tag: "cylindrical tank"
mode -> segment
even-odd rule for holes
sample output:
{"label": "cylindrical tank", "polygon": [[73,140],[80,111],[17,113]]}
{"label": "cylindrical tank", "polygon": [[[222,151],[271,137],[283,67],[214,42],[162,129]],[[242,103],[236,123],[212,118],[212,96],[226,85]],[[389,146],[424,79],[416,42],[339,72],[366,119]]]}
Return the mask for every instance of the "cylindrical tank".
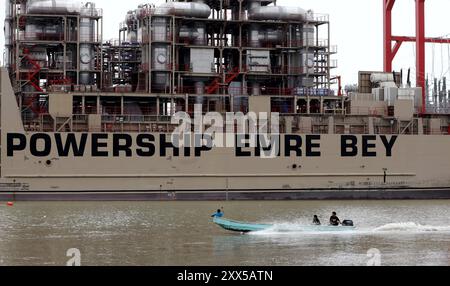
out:
{"label": "cylindrical tank", "polygon": [[302,28],[303,46],[314,46],[315,44],[315,27],[314,25],[304,24]]}
{"label": "cylindrical tank", "polygon": [[388,82],[394,82],[394,77],[392,73],[372,73],[370,77],[370,81],[373,83]]}
{"label": "cylindrical tank", "polygon": [[153,44],[152,47],[152,68],[153,70],[157,70],[164,71],[169,69],[170,59],[170,51],[167,47],[167,45],[161,44]]}
{"label": "cylindrical tank", "polygon": [[5,18],[11,17],[11,0],[5,0]]}
{"label": "cylindrical tank", "polygon": [[209,6],[203,3],[193,2],[167,2],[157,7],[155,13],[157,15],[169,15],[189,17],[200,18],[207,18],[210,16],[211,10]]}
{"label": "cylindrical tank", "polygon": [[69,13],[79,13],[81,5],[80,1],[76,0],[28,0],[27,5],[27,13],[34,14],[55,14],[62,13],[60,14]]}
{"label": "cylindrical tank", "polygon": [[168,34],[169,28],[167,18],[163,17],[153,17],[152,20],[152,41],[166,41],[168,40],[169,32]]}
{"label": "cylindrical tank", "polygon": [[292,21],[305,21],[307,12],[303,9],[298,7],[271,6],[261,6],[259,7],[254,7],[249,10],[249,19],[254,20],[271,20]]}
{"label": "cylindrical tank", "polygon": [[93,70],[93,49],[92,45],[88,44],[80,44],[80,78],[79,80],[80,84],[87,85],[92,84],[93,78],[93,74],[89,71]]}
{"label": "cylindrical tank", "polygon": [[315,61],[314,54],[312,50],[311,50],[304,49],[300,50],[300,60],[301,60],[300,64],[301,70],[298,72],[303,73],[313,73],[314,71],[314,67]]}
{"label": "cylindrical tank", "polygon": [[[95,40],[95,20],[87,17],[88,16],[95,16],[96,11],[95,8],[95,4],[91,3],[87,3],[82,9],[81,12],[80,17],[81,15],[80,22],[80,41],[85,42],[91,42]],[[85,17],[82,16],[87,16]]]}
{"label": "cylindrical tank", "polygon": [[161,89],[166,89],[170,84],[170,78],[168,73],[170,66],[170,50],[167,44],[158,44],[156,43],[152,45],[151,66],[152,70],[157,71],[161,71],[154,73],[154,77],[152,83],[154,88]]}
{"label": "cylindrical tank", "polygon": [[166,73],[155,73],[153,74],[152,83],[152,88],[158,90],[164,90],[169,89],[170,85],[170,78],[168,74]]}
{"label": "cylindrical tank", "polygon": [[[301,8],[295,7],[271,6],[261,6],[261,2],[257,0],[253,0],[255,1],[250,1],[247,7],[248,9],[248,15],[249,19],[254,20],[272,20],[295,21],[304,21],[307,17],[307,12]],[[248,30],[249,36],[248,35],[250,47],[261,47],[261,41],[263,41],[272,43],[276,42],[281,41],[283,33],[277,30],[271,30],[261,31],[260,27],[256,24],[252,24]]]}
{"label": "cylindrical tank", "polygon": [[96,12],[95,5],[96,4],[88,2],[81,8],[80,21],[80,41],[85,43],[80,44],[80,74],[79,83],[84,85],[88,85],[93,84],[94,78],[94,74],[90,71],[94,70],[94,56],[95,58],[94,46],[91,42],[96,41],[95,36],[95,20],[94,20],[85,16],[95,16]]}
{"label": "cylindrical tank", "polygon": [[12,44],[11,31],[11,24],[9,20],[5,20],[4,26],[5,38],[5,43],[6,45],[10,45]]}
{"label": "cylindrical tank", "polygon": [[154,89],[160,90],[164,89],[165,91],[169,85],[170,87],[170,78],[168,72],[170,65],[170,48],[169,44],[164,42],[169,41],[169,34],[170,28],[168,24],[168,19],[165,17],[152,17],[152,39],[154,42],[151,48],[151,57],[147,59],[151,61],[151,69],[155,71],[162,71],[153,73],[152,85]]}
{"label": "cylindrical tank", "polygon": [[92,46],[88,44],[80,44],[80,70],[83,71],[87,71],[92,70],[92,65],[93,55]]}

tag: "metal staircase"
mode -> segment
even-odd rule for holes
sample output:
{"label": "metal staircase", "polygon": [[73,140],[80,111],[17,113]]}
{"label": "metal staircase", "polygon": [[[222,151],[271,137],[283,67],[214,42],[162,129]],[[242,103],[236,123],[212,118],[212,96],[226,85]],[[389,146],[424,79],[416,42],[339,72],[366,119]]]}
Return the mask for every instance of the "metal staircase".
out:
{"label": "metal staircase", "polygon": [[[240,73],[240,71],[238,67],[234,67],[232,71],[227,74],[225,81],[223,84],[223,85],[227,85],[233,81]],[[206,92],[208,94],[212,94],[217,91],[221,84],[220,82],[220,78],[217,78],[207,87]]]}
{"label": "metal staircase", "polygon": [[45,106],[41,106],[39,99],[39,93],[45,93],[45,91],[40,87],[39,80],[38,76],[42,69],[38,62],[31,57],[29,49],[23,49],[23,57],[32,67],[30,71],[26,73],[26,81],[24,85],[30,84],[36,91],[30,96],[25,96],[23,104],[25,106],[29,109],[36,114],[40,114],[45,113]]}

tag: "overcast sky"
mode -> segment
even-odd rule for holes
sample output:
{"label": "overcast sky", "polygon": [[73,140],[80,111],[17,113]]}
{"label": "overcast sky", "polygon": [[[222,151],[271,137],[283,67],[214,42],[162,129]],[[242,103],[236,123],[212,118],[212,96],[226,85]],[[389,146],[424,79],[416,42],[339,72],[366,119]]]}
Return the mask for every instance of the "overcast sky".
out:
{"label": "overcast sky", "polygon": [[[338,61],[339,68],[332,73],[336,75],[342,75],[345,84],[357,82],[357,71],[362,70],[382,70],[383,59],[382,0],[278,0],[278,5],[289,6],[299,6],[305,9],[310,9],[317,13],[329,14],[331,23],[331,42],[338,46],[338,53],[335,57]],[[119,23],[124,20],[126,12],[135,8],[145,0],[94,0],[98,7],[104,9],[104,39],[117,38]],[[450,34],[450,0],[427,0],[426,9],[427,37],[440,37]],[[394,10],[393,33],[397,35],[415,35],[414,0],[397,0]],[[436,45],[428,44],[427,49],[427,73],[432,74],[434,69],[434,74],[438,77],[446,74],[449,78],[450,56],[450,45]],[[414,75],[415,69],[415,46],[411,44],[403,44],[394,63],[394,69],[406,68],[411,67]],[[5,0],[0,0],[2,3],[0,7],[0,18],[4,19]],[[1,54],[3,54],[4,37],[2,28],[0,38]],[[166,0],[159,0],[151,2],[157,4]]]}

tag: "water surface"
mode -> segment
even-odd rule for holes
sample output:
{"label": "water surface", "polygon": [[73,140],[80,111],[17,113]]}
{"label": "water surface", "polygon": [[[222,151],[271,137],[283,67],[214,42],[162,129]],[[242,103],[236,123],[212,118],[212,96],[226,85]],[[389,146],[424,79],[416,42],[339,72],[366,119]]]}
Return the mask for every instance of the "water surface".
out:
{"label": "water surface", "polygon": [[[81,265],[287,265],[366,265],[369,260],[368,251],[379,251],[382,265],[450,265],[450,201],[301,201],[273,202],[254,202],[18,202],[12,207],[8,207],[2,202],[0,206],[0,265],[65,265],[69,257],[65,256],[68,249],[76,248],[81,251]],[[232,219],[276,224],[273,228],[260,233],[245,235],[228,232],[211,223],[210,216],[221,205],[225,210],[226,216]],[[354,220],[358,228],[354,231],[334,233],[307,232],[301,227],[310,223],[314,214],[318,215],[322,221],[326,221],[332,211],[337,211],[340,218]]]}

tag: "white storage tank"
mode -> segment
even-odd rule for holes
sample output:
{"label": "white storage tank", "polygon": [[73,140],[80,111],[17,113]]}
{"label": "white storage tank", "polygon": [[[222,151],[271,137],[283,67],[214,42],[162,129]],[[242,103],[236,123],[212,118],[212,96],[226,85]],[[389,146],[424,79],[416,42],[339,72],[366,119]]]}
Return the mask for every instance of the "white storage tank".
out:
{"label": "white storage tank", "polygon": [[27,5],[27,13],[32,14],[51,14],[62,13],[60,14],[69,13],[80,13],[81,2],[76,0],[28,0]]}
{"label": "white storage tank", "polygon": [[370,77],[370,81],[373,83],[391,82],[394,82],[394,77],[392,73],[372,73]]}

